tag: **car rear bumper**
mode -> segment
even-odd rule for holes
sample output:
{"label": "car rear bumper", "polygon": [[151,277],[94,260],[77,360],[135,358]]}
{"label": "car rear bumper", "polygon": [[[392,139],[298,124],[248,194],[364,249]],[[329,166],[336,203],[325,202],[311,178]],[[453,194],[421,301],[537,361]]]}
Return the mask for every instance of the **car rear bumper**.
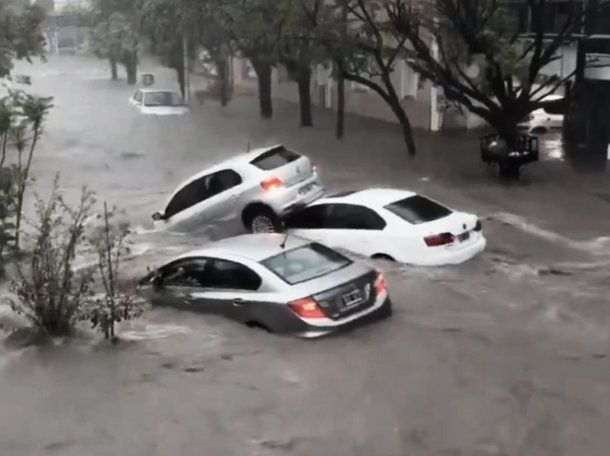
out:
{"label": "car rear bumper", "polygon": [[335,321],[330,319],[318,319],[323,321],[314,322],[311,320],[307,321],[300,319],[299,327],[293,333],[299,337],[306,338],[313,338],[320,337],[348,330],[368,324],[392,316],[392,303],[388,293],[381,297],[375,305],[360,313],[351,316],[342,320]]}
{"label": "car rear bumper", "polygon": [[395,258],[401,262],[421,266],[434,266],[453,265],[462,263],[474,257],[485,250],[487,243],[486,238],[481,234],[475,241],[461,248],[445,248],[441,246],[437,247],[431,247],[427,248],[424,254],[418,255],[417,259],[411,258]]}
{"label": "car rear bumper", "polygon": [[[282,217],[289,214],[297,209],[302,208],[325,195],[326,191],[316,174],[310,178],[291,187],[284,189],[271,197],[266,201],[278,216]],[[310,191],[302,192],[305,188],[310,188]]]}

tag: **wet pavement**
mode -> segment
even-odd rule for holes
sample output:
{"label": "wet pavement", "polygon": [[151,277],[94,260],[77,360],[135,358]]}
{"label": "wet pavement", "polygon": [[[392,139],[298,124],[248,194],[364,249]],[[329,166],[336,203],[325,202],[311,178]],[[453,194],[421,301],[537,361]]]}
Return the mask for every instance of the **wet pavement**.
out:
{"label": "wet pavement", "polygon": [[[0,453],[15,456],[48,455],[180,455],[511,456],[606,455],[610,440],[607,430],[610,425],[610,209],[609,171],[584,176],[575,172],[561,159],[556,136],[545,137],[543,159],[528,168],[521,184],[501,185],[478,161],[476,136],[471,133],[418,134],[419,157],[408,159],[394,126],[355,117],[349,119],[347,139],[341,143],[333,141],[333,117],[316,111],[316,130],[298,129],[294,106],[277,104],[275,121],[263,122],[256,117],[256,98],[243,95],[224,110],[211,100],[184,118],[141,117],[126,105],[133,89],[108,80],[105,62],[67,57],[29,68],[36,92],[57,96],[34,171],[40,193],[46,192],[56,170],[69,197],[75,198],[82,184],[124,209],[134,228],[134,254],[123,267],[125,281],[143,275],[147,269],[219,234],[208,231],[192,237],[151,233],[150,216],[178,183],[200,169],[247,147],[283,142],[311,156],[330,189],[392,184],[417,190],[482,216],[490,247],[483,255],[457,267],[419,268],[377,263],[386,272],[395,306],[394,318],[338,336],[312,341],[275,336],[212,316],[196,315],[169,309],[149,309],[141,320],[120,328],[124,343],[110,348],[85,331],[78,339],[43,348],[0,349]],[[170,81],[173,74],[155,69],[158,79]],[[2,308],[0,323],[12,319]]]}

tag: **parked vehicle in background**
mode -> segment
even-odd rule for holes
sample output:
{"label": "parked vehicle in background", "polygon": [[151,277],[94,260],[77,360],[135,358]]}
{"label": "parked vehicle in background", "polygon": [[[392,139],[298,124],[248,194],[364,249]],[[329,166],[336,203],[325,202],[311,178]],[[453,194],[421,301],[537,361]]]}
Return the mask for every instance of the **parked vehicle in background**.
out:
{"label": "parked vehicle in background", "polygon": [[564,119],[565,109],[564,97],[560,95],[550,95],[544,98],[544,106],[532,112],[523,122],[518,125],[519,129],[526,130],[530,133],[535,134],[542,134],[552,130],[558,130],[562,128]]}
{"label": "parked vehicle in background", "polygon": [[143,279],[139,286],[140,293],[154,305],[167,305],[199,312],[220,314],[252,327],[260,327],[276,333],[288,333],[308,337],[320,336],[391,314],[392,307],[384,276],[362,262],[353,261],[328,247],[296,237],[275,233],[244,235],[209,244],[206,248],[186,254],[166,264]]}
{"label": "parked vehicle in background", "polygon": [[319,179],[315,168],[307,157],[292,151],[281,145],[258,149],[234,157],[197,174],[181,184],[168,200],[164,210],[153,214],[156,228],[187,232],[199,230],[205,226],[239,222],[250,232],[270,232],[280,229],[281,219],[295,209],[308,204],[324,195],[325,191]]}
{"label": "parked vehicle in background", "polygon": [[405,190],[375,188],[366,190],[341,193],[318,200],[304,209],[286,218],[285,226],[288,233],[317,241],[334,248],[342,248],[368,257],[386,259],[416,265],[438,265],[462,263],[484,250],[486,243],[481,224],[476,215],[452,210],[424,196]]}
{"label": "parked vehicle in background", "polygon": [[138,89],[129,100],[129,103],[137,108],[142,114],[159,115],[182,115],[189,112],[189,108],[185,103],[180,93],[172,90],[146,89]]}

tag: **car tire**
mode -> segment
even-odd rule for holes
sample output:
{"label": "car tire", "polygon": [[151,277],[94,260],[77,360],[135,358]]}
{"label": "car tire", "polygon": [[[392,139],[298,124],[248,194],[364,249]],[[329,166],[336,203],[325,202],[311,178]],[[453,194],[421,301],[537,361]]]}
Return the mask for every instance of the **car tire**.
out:
{"label": "car tire", "polygon": [[396,260],[392,257],[390,255],[384,254],[373,254],[371,258],[375,260],[382,260],[391,262],[395,262]]}
{"label": "car tire", "polygon": [[251,233],[266,233],[281,232],[281,221],[271,209],[264,207],[254,208],[246,212],[244,219],[246,227]]}
{"label": "car tire", "polygon": [[540,127],[535,127],[531,129],[531,133],[534,134],[543,134],[547,132],[548,131],[546,127],[538,126]]}

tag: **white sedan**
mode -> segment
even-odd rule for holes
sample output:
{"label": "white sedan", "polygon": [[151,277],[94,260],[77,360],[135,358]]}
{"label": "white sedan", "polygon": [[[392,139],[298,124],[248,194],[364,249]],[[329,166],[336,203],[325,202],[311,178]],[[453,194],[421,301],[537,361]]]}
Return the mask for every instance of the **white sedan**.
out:
{"label": "white sedan", "polygon": [[558,130],[562,128],[564,119],[563,107],[561,102],[564,100],[564,97],[559,95],[549,95],[544,100],[544,105],[538,109],[534,110],[525,120],[518,125],[519,129],[526,130],[532,134],[543,134],[553,130]]}
{"label": "white sedan", "polygon": [[285,218],[285,226],[288,233],[317,241],[336,248],[342,248],[367,257],[386,259],[416,265],[426,266],[461,263],[473,257],[485,249],[486,243],[481,224],[476,215],[452,210],[423,196],[404,190],[379,188],[353,192],[348,192],[317,200],[304,209]]}
{"label": "white sedan", "polygon": [[178,92],[170,90],[148,89],[138,89],[129,100],[129,103],[137,108],[142,114],[159,115],[182,115],[188,113],[189,109],[182,97]]}

